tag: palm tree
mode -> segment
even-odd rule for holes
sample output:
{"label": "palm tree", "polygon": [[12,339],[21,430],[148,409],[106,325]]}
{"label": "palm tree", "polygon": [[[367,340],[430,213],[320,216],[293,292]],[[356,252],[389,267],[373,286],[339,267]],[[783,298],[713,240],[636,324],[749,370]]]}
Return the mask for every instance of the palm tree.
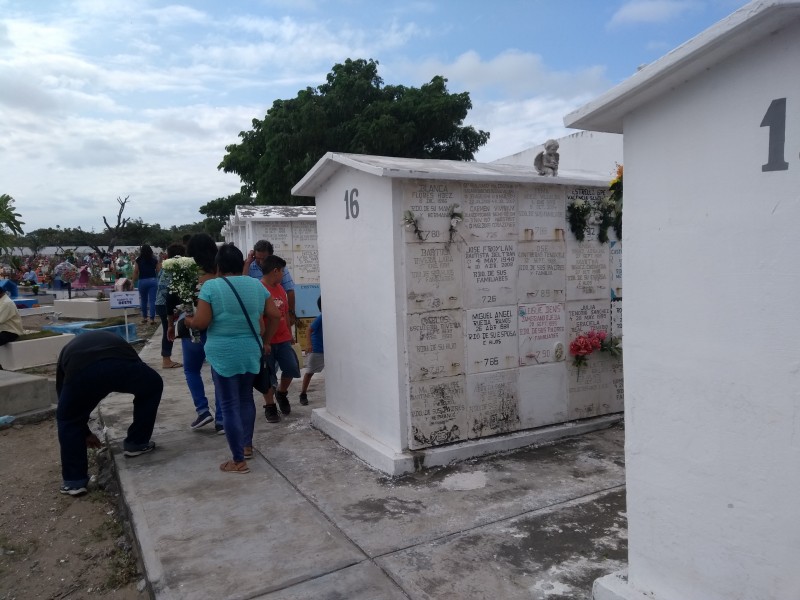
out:
{"label": "palm tree", "polygon": [[7,252],[9,247],[14,246],[15,237],[25,234],[22,229],[23,222],[19,220],[20,214],[15,211],[14,200],[9,194],[2,194],[0,197],[0,248],[3,252]]}

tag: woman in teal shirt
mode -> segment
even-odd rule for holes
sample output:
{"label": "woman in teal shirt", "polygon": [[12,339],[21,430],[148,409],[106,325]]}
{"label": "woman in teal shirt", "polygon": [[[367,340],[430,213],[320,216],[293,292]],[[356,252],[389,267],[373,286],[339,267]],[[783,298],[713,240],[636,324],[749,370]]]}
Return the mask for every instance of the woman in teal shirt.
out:
{"label": "woman in teal shirt", "polygon": [[[248,473],[249,469],[245,461],[253,456],[252,443],[256,412],[252,384],[260,368],[261,345],[268,354],[270,347],[264,340],[270,340],[279,323],[280,313],[259,281],[242,275],[244,260],[241,251],[232,244],[223,244],[216,255],[217,278],[206,281],[200,291],[194,316],[186,318],[186,325],[196,329],[207,329],[205,348],[206,357],[212,368],[212,378],[219,393],[225,433],[233,458],[219,465],[222,471],[233,473]],[[235,289],[244,306],[243,310],[231,285]],[[257,340],[252,329],[260,333],[261,340]],[[262,315],[266,316],[266,328],[262,320]]]}

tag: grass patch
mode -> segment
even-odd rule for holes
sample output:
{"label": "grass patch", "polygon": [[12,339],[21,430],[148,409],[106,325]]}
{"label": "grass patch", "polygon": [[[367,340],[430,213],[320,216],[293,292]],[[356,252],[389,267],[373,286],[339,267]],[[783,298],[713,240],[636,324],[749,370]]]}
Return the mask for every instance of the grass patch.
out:
{"label": "grass patch", "polygon": [[[105,555],[106,559],[107,576],[102,586],[106,590],[115,590],[123,587],[137,580],[139,575],[138,567],[135,556],[130,545],[127,541],[127,535],[123,524],[117,517],[110,517],[89,532],[88,538],[95,542],[104,542],[112,544]],[[120,539],[125,539],[125,543],[119,543]]]}
{"label": "grass patch", "polygon": [[62,333],[48,330],[42,330],[26,334],[19,337],[16,341],[25,341],[38,339],[56,336],[62,335]]}
{"label": "grass patch", "polygon": [[110,572],[105,582],[106,588],[115,590],[123,587],[135,581],[138,577],[138,570],[135,557],[132,552],[127,551],[116,548],[109,560],[109,568]]}
{"label": "grass patch", "polygon": [[[124,316],[120,316],[118,317],[111,317],[90,325],[85,326],[84,329],[97,329],[101,328],[114,326],[125,325],[126,321]],[[131,319],[127,319],[129,323],[132,322]]]}
{"label": "grass patch", "polygon": [[7,536],[0,534],[0,547],[5,555],[15,558],[23,558],[29,556],[37,549],[38,545],[35,540],[23,540],[11,541]]}

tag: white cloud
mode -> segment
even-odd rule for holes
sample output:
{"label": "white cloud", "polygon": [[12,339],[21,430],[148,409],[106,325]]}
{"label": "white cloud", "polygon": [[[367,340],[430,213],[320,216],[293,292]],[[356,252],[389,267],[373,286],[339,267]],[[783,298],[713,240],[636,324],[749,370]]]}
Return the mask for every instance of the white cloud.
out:
{"label": "white cloud", "polygon": [[508,51],[488,60],[483,60],[474,50],[462,54],[453,62],[448,64],[431,60],[416,64],[407,63],[395,68],[403,74],[415,73],[414,78],[429,81],[434,75],[442,75],[448,79],[448,89],[452,92],[468,91],[474,100],[478,97],[495,98],[509,95],[519,98],[532,95],[569,96],[584,92],[597,92],[607,89],[609,83],[605,77],[605,67],[596,66],[573,72],[550,70],[543,62],[541,55],[516,51]]}
{"label": "white cloud", "polygon": [[630,25],[642,23],[661,23],[669,21],[687,12],[697,8],[697,1],[681,0],[633,0],[620,7],[612,17],[609,23],[610,27]]}
{"label": "white cloud", "polygon": [[39,113],[55,111],[58,107],[58,102],[53,95],[30,82],[23,80],[10,70],[2,69],[0,73],[0,105],[9,109],[30,111]]}
{"label": "white cloud", "polygon": [[[54,225],[102,229],[102,216],[116,215],[116,197],[131,195],[127,216],[166,227],[202,220],[197,208],[211,200],[239,191],[239,178],[216,170],[229,144],[238,143],[238,132],[251,129],[252,118],[262,118],[275,98],[293,98],[299,89],[323,83],[332,65],[348,58],[374,58],[380,61],[380,75],[389,83],[419,86],[437,75],[446,76],[450,93],[469,92],[474,105],[466,123],[493,133],[488,145],[478,153],[478,160],[494,160],[564,134],[562,116],[609,86],[604,67],[552,70],[538,53],[511,50],[485,57],[475,51],[463,52],[453,60],[415,60],[415,42],[431,45],[432,32],[390,10],[382,26],[356,24],[340,12],[330,14],[330,20],[266,17],[281,14],[264,8],[263,14],[246,16],[234,5],[213,16],[183,5],[166,6],[154,2],[120,3],[116,0],[81,0],[77,4],[61,5],[64,15],[46,11],[38,21],[0,17],[0,104],[5,116],[0,122],[0,152],[4,157],[4,192],[13,196],[29,230]],[[265,0],[258,8],[282,4]],[[422,3],[430,11],[436,3]],[[425,19],[419,12],[410,18]]]}
{"label": "white cloud", "polygon": [[188,23],[197,24],[204,24],[210,21],[209,16],[202,12],[186,6],[173,5],[162,8],[154,9],[143,11],[143,14],[154,19],[159,27],[184,26]]}
{"label": "white cloud", "polygon": [[[166,227],[203,220],[198,207],[211,200],[238,192],[240,184],[238,177],[220,172],[216,169],[223,156],[225,145],[237,142],[238,131],[249,128],[251,118],[261,109],[253,106],[216,107],[197,105],[144,111],[135,120],[113,120],[70,117],[64,120],[53,118],[38,123],[36,128],[21,122],[10,124],[8,132],[14,136],[0,143],[3,155],[9,158],[5,164],[4,190],[14,198],[28,230],[58,224],[64,227],[102,228],[102,215],[112,216],[116,210],[115,197],[131,195],[131,203],[125,215]],[[0,124],[0,137],[4,138],[4,126]]]}
{"label": "white cloud", "polygon": [[550,138],[559,138],[572,132],[563,126],[563,116],[591,99],[593,94],[585,94],[567,98],[561,98],[544,96],[514,101],[487,102],[476,105],[466,122],[478,129],[491,131],[490,141],[477,153],[476,160],[482,162],[488,162],[508,156],[542,143]]}

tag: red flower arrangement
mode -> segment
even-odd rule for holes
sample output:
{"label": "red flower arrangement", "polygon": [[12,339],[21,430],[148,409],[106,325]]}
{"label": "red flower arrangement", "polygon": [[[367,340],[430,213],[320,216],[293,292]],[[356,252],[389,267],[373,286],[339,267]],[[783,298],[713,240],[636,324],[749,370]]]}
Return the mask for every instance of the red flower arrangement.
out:
{"label": "red flower arrangement", "polygon": [[578,370],[578,377],[581,368],[587,364],[587,357],[596,350],[602,349],[603,343],[606,339],[607,335],[606,331],[600,331],[590,330],[587,334],[581,335],[571,342],[569,348],[570,353],[573,357],[573,364]]}

